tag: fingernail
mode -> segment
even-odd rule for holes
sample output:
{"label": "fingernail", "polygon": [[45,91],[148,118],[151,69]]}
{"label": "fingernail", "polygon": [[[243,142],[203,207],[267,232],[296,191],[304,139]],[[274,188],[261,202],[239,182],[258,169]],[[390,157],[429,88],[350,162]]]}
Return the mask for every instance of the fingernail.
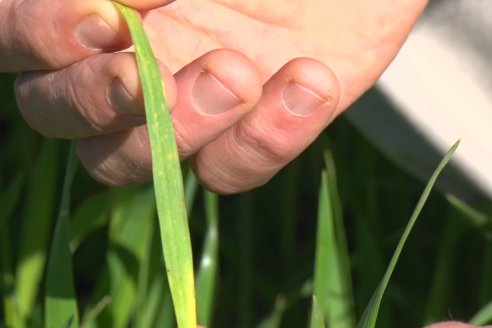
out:
{"label": "fingernail", "polygon": [[317,109],[327,102],[327,101],[311,90],[294,82],[290,82],[283,91],[282,96],[282,102],[286,110],[295,116],[301,117],[305,117],[309,115]]}
{"label": "fingernail", "polygon": [[212,75],[206,72],[202,72],[195,82],[192,89],[192,104],[196,111],[204,115],[216,115],[222,113],[235,107],[241,103],[241,100]]}
{"label": "fingernail", "polygon": [[110,105],[114,111],[122,114],[137,115],[143,115],[143,113],[139,112],[137,107],[135,98],[131,96],[122,83],[120,79],[114,79],[109,86],[107,91],[107,95],[108,101]]}
{"label": "fingernail", "polygon": [[96,14],[92,14],[85,17],[78,25],[75,30],[75,38],[86,48],[98,50],[116,46],[123,43],[123,39],[105,22]]}

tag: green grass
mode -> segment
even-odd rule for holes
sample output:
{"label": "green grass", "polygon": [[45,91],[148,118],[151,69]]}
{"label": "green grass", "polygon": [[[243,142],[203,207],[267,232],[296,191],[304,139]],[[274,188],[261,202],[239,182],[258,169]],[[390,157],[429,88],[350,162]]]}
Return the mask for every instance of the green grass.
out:
{"label": "green grass", "polygon": [[424,206],[437,179],[440,173],[451,159],[459,144],[459,140],[451,148],[440,163],[427,184],[413,212],[393,255],[383,278],[366,309],[363,314],[358,326],[361,328],[375,328],[383,295],[389,283],[404,246]]}
{"label": "green grass", "polygon": [[334,162],[330,154],[326,152],[326,170],[322,172],[318,208],[318,218],[316,251],[314,267],[314,288],[313,292],[317,299],[313,301],[313,309],[319,307],[323,320],[328,327],[352,328],[355,324],[355,318],[353,306],[353,297],[349,266],[347,245],[345,237],[345,230],[339,207]]}
{"label": "green grass", "polygon": [[[319,284],[328,283],[327,288],[341,287],[315,271],[316,236],[318,229],[318,197],[327,197],[317,192],[335,180],[327,171],[320,184],[319,174],[325,165],[322,149],[330,146],[336,164],[340,203],[331,194],[332,212],[338,212],[344,226],[332,227],[338,221],[332,219],[331,233],[321,236],[330,237],[338,249],[346,243],[346,259],[329,257],[338,279],[354,285],[351,292],[336,291],[330,301],[341,308],[334,313],[344,313],[351,308],[353,315],[342,316],[342,320],[353,323],[360,318],[384,271],[423,185],[407,176],[389,163],[341,119],[330,133],[330,142],[325,134],[304,154],[265,187],[242,195],[217,199],[199,188],[195,197],[189,196],[190,222],[197,272],[198,316],[201,324],[210,322],[209,327],[239,326],[288,327],[306,327],[310,317],[313,291],[319,289]],[[153,190],[150,186],[110,189],[97,185],[80,170],[75,178],[72,199],[72,213],[70,241],[78,309],[83,327],[125,327],[130,324],[136,327],[174,327],[173,310],[165,273],[155,213]],[[449,312],[455,318],[483,323],[490,322],[490,306],[478,313],[490,300],[490,287],[485,279],[475,279],[488,273],[490,254],[482,251],[490,246],[487,216],[473,211],[474,215],[450,205],[444,197],[433,193],[402,255],[383,299],[378,327],[417,327],[431,320],[447,319]],[[24,216],[25,211],[35,213],[38,206],[53,208],[49,227],[32,232],[32,239],[54,241],[55,208],[59,208],[63,170],[58,170],[57,182],[49,187],[55,191],[50,204],[32,202],[30,176],[38,172],[41,162],[51,158],[51,164],[65,162],[69,145],[62,142],[57,153],[46,157],[46,148],[42,147],[32,154],[32,166],[23,174],[6,178],[1,190],[2,248],[1,263],[3,308],[1,321],[17,328],[20,319],[28,327],[40,326],[47,317],[43,313],[48,274],[46,261],[39,274],[37,267],[30,277],[40,277],[38,281],[20,281],[29,258],[24,257],[20,243],[30,239],[25,234],[27,224],[35,225],[41,217]],[[353,181],[354,161],[347,159],[371,153],[374,163],[369,176],[371,189],[358,190],[360,181]],[[24,318],[18,314],[18,295],[13,285],[34,284],[33,310]],[[372,200],[353,204],[362,193],[373,193]],[[343,153],[344,147],[367,149],[363,154]],[[5,178],[13,168],[2,161],[1,170]],[[195,191],[192,175],[187,175],[188,185]],[[48,243],[35,253],[48,254]],[[292,201],[288,211],[284,209],[286,198]],[[40,193],[39,201],[44,202],[47,195]],[[346,230],[341,239],[338,229]],[[23,161],[11,157],[8,162]],[[487,292],[478,293],[483,285]],[[14,112],[9,120],[18,118]],[[329,316],[327,322],[338,318]],[[56,275],[55,281],[64,278]]]}
{"label": "green grass", "polygon": [[46,284],[44,308],[44,326],[49,328],[66,327],[79,327],[79,318],[75,290],[71,251],[70,248],[70,212],[71,190],[78,164],[75,152],[75,142],[70,147],[59,210],[54,229],[51,245],[49,249],[49,257],[46,272]]}
{"label": "green grass", "polygon": [[322,328],[326,327],[325,320],[323,313],[315,296],[313,296],[312,307],[311,317],[310,322],[310,326],[308,327],[315,328]]}
{"label": "green grass", "polygon": [[158,66],[150,44],[145,34],[137,12],[116,2],[113,2],[127,22],[134,44],[139,73],[143,91],[146,111],[146,118],[152,153],[153,180],[160,227],[162,247],[165,261],[167,276],[179,328],[196,328],[196,307],[192,252],[187,218],[185,197],[179,159],[169,107],[165,96],[163,84]]}
{"label": "green grass", "polygon": [[[218,197],[202,189],[185,167],[185,189],[176,202],[180,215],[171,217],[184,227],[189,223],[194,261],[198,323],[211,327],[355,327],[377,289],[376,305],[380,303],[377,328],[418,327],[430,322],[450,318],[469,320],[476,324],[491,324],[492,276],[491,203],[469,204],[451,195],[431,194],[396,265],[391,261],[392,278],[384,274],[425,184],[407,175],[387,160],[341,117],[303,154],[261,189],[235,196]],[[81,170],[74,172],[73,160],[66,167],[67,158],[73,158],[69,143],[42,139],[27,128],[16,109],[12,92],[13,76],[0,74],[0,288],[2,303],[0,326],[15,327],[176,327],[173,298],[162,253],[167,244],[161,242],[167,233],[174,234],[157,203],[171,201],[157,191],[168,188],[167,175],[160,175],[153,185],[109,189],[94,182]],[[181,326],[194,325],[194,314],[181,314]],[[385,275],[385,293],[378,287]],[[182,302],[195,302],[183,296]],[[183,217],[185,206],[189,215]]]}

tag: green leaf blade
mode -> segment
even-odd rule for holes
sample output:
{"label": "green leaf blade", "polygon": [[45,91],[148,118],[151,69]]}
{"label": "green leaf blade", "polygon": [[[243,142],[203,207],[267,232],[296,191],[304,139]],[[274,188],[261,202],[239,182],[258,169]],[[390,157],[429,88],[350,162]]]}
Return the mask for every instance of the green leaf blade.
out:
{"label": "green leaf blade", "polygon": [[150,45],[138,16],[134,10],[115,2],[116,6],[127,21],[134,43],[137,61],[144,97],[147,121],[152,153],[153,176],[162,243],[169,284],[175,309],[177,321],[180,328],[196,328],[196,312],[194,279],[191,244],[184,198],[184,191],[179,159],[172,122],[164,91],[159,69]]}
{"label": "green leaf blade", "polygon": [[324,317],[323,313],[317,300],[315,296],[313,296],[312,301],[312,307],[310,323],[310,328],[325,328]]}
{"label": "green leaf blade", "polygon": [[109,294],[112,300],[101,316],[102,326],[121,328],[128,327],[131,323],[141,297],[138,289],[143,265],[149,255],[149,249],[154,228],[155,208],[155,201],[152,188],[143,188],[129,189],[128,193],[122,194],[116,206],[112,212],[110,223],[109,247],[106,261],[109,275]]}
{"label": "green leaf blade", "polygon": [[208,226],[205,238],[202,255],[196,281],[197,295],[198,320],[200,324],[207,327],[211,325],[212,314],[213,310],[215,285],[217,280],[218,260],[218,244],[219,240],[218,233],[218,196],[212,192],[204,191],[204,196],[205,208]]}
{"label": "green leaf blade", "polygon": [[108,222],[109,216],[110,192],[104,191],[92,196],[83,203],[74,211],[71,227],[71,247],[73,253],[89,235],[95,231],[105,226]]}
{"label": "green leaf blade", "polygon": [[34,308],[37,295],[45,268],[47,255],[49,248],[49,240],[55,215],[54,211],[55,197],[57,187],[59,163],[58,158],[59,147],[58,142],[48,139],[43,141],[33,170],[26,187],[26,198],[23,204],[24,208],[19,246],[19,257],[16,269],[15,294],[18,301],[19,310],[24,321],[29,320]]}
{"label": "green leaf blade", "polygon": [[13,269],[13,261],[12,257],[13,251],[13,247],[9,229],[9,221],[12,217],[12,213],[17,205],[20,197],[24,180],[22,175],[18,174],[13,180],[7,189],[0,193],[0,272],[1,282],[0,295],[2,293],[5,324],[12,327],[23,327],[24,323],[21,316],[14,291],[14,285],[15,281]]}
{"label": "green leaf blade", "polygon": [[474,324],[475,325],[480,326],[488,324],[492,322],[492,301],[489,302],[473,316],[470,320],[470,324]]}
{"label": "green leaf blade", "polygon": [[[321,185],[319,196],[318,221],[314,277],[314,293],[317,298],[316,302],[328,327],[354,328],[352,292],[351,294],[350,270],[347,257],[348,252],[346,248],[345,233],[341,216],[336,209],[340,207],[335,196],[336,191],[335,178],[333,167],[329,178],[327,171],[322,172]],[[327,156],[327,166],[333,166],[333,162]]]}
{"label": "green leaf blade", "polygon": [[70,248],[70,206],[71,188],[77,167],[77,161],[75,151],[75,144],[72,144],[69,155],[62,195],[61,203],[50,250],[47,269],[46,286],[45,311],[45,327],[49,328],[68,327],[78,327],[79,323],[76,297],[75,292],[71,253]]}
{"label": "green leaf blade", "polygon": [[385,291],[393,272],[400,255],[409,235],[413,228],[422,210],[439,175],[451,159],[458,146],[459,146],[460,140],[458,140],[450,149],[439,164],[429,180],[414,210],[397,246],[383,278],[365,310],[357,327],[360,328],[372,328],[376,327],[377,318],[383,295]]}

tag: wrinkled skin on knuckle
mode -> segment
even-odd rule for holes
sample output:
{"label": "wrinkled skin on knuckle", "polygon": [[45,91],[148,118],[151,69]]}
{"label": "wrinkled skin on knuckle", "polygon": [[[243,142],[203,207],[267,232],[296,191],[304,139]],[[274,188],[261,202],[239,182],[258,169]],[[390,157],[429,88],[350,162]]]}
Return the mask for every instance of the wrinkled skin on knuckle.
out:
{"label": "wrinkled skin on knuckle", "polygon": [[45,137],[53,137],[50,132],[45,130],[45,128],[39,121],[38,117],[43,117],[49,114],[44,112],[42,108],[40,108],[35,111],[32,110],[32,105],[30,101],[31,90],[28,82],[28,78],[26,74],[22,74],[17,77],[14,85],[14,89],[16,98],[17,106],[24,120],[30,128],[39,133]]}
{"label": "wrinkled skin on knuckle", "polygon": [[248,158],[255,159],[258,161],[256,165],[263,167],[276,166],[280,163],[286,162],[296,154],[292,150],[291,144],[282,131],[268,130],[268,128],[260,125],[248,122],[244,122],[244,124],[239,125],[235,130],[234,136],[235,142],[233,145],[240,145],[235,147],[230,151],[237,151],[237,157],[247,156]]}

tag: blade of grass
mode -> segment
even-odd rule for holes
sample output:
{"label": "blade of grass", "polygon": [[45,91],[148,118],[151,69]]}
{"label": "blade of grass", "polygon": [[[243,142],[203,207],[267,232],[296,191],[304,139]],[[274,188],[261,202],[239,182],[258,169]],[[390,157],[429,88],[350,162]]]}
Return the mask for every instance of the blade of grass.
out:
{"label": "blade of grass", "polygon": [[[153,316],[161,292],[163,288],[162,283],[162,279],[159,279],[155,285],[149,288],[149,284],[154,284],[154,277],[161,272],[160,267],[156,273],[154,261],[162,265],[160,251],[158,254],[153,250],[160,247],[154,231],[157,231],[158,226],[154,226],[154,222],[150,221],[151,228],[147,236],[148,241],[145,246],[144,253],[141,260],[138,276],[136,307],[135,320],[135,327],[151,327],[150,321]],[[144,324],[142,322],[146,316],[148,322]]]}
{"label": "blade of grass", "polygon": [[[147,246],[150,242],[152,237],[148,232],[154,230],[155,204],[152,189],[148,187],[130,187],[107,190],[109,212],[108,245],[105,255],[106,259],[105,264],[99,271],[95,286],[89,301],[85,308],[82,322],[84,326],[90,328],[99,326],[106,327],[113,327],[125,325],[129,320],[133,320],[133,315],[135,311],[137,285],[139,281],[142,262],[148,251]],[[112,301],[101,308],[100,302],[110,297]],[[160,253],[158,259],[162,262],[162,257]]]}
{"label": "blade of grass", "polygon": [[331,197],[326,172],[323,172],[319,200],[318,219],[318,223],[316,243],[316,252],[314,272],[314,293],[318,298],[318,304],[324,320],[329,327],[352,327],[350,323],[350,309],[347,309],[345,298],[347,298],[341,277],[340,266],[341,261],[339,257],[341,255],[338,245],[336,241]]}
{"label": "blade of grass", "polygon": [[0,224],[2,224],[2,228],[4,228],[3,224],[8,220],[18,203],[24,181],[24,177],[23,174],[17,174],[14,178],[6,190],[0,193]]}
{"label": "blade of grass", "polygon": [[[355,327],[355,322],[354,305],[351,276],[350,259],[346,237],[345,227],[343,219],[341,200],[338,192],[337,177],[334,158],[330,150],[325,150],[324,155],[328,185],[330,192],[331,205],[333,214],[333,220],[334,230],[338,254],[337,258],[338,262],[336,273],[336,281],[332,281],[333,287],[338,288],[338,292],[341,296],[337,302],[337,307],[333,307],[333,316],[337,323],[337,328],[341,321],[335,319],[338,315],[344,318],[344,325],[348,327]],[[331,323],[328,320],[328,325]]]}
{"label": "blade of grass", "polygon": [[101,325],[105,327],[123,328],[128,327],[136,309],[138,300],[138,294],[137,287],[139,283],[142,263],[144,263],[149,249],[154,226],[155,210],[155,201],[152,188],[132,188],[115,201],[115,207],[110,219],[109,246],[107,261],[109,277],[109,294],[113,300],[101,316]]}
{"label": "blade of grass", "polygon": [[[135,320],[135,327],[140,328],[150,328],[152,327],[167,328],[175,326],[175,322],[170,293],[165,274],[162,269],[164,266],[160,241],[160,237],[157,233],[153,233],[152,240],[148,253],[149,253],[141,267],[138,292],[137,310]],[[165,320],[157,322],[160,313]],[[155,231],[158,231],[158,225],[155,223]]]}
{"label": "blade of grass", "polygon": [[[366,305],[368,304],[385,271],[383,255],[383,251],[381,247],[378,243],[379,240],[375,230],[366,219],[368,218],[356,216],[355,239],[358,246],[356,251],[352,265],[357,273],[356,279],[357,291],[358,304],[357,313],[362,314]],[[388,320],[384,315],[386,312],[385,310],[380,317],[383,322],[380,321],[381,327],[389,327]],[[361,215],[359,212],[357,215]]]}
{"label": "blade of grass", "polygon": [[338,254],[333,227],[333,214],[329,188],[325,171],[322,172],[320,191],[319,196],[317,234],[316,243],[314,273],[313,284],[314,294],[317,295],[319,301],[318,305],[322,314],[322,320],[333,319],[330,313],[330,304],[334,297],[335,299],[341,295],[336,295],[332,289],[331,281],[333,280],[333,274],[334,268],[337,264],[337,258]]}
{"label": "blade of grass", "polygon": [[486,236],[485,245],[483,246],[482,265],[480,281],[480,295],[479,293],[478,303],[482,304],[490,300],[492,293],[492,283],[490,278],[492,275],[492,234],[488,233]]}
{"label": "blade of grass", "polygon": [[284,296],[280,295],[276,298],[273,310],[270,315],[266,318],[259,324],[257,328],[280,328],[281,326],[282,321],[286,308],[286,300]]}
{"label": "blade of grass", "polygon": [[310,323],[310,328],[324,328],[325,326],[324,320],[323,318],[324,316],[319,304],[317,301],[316,296],[313,295],[312,302],[312,307]]}
{"label": "blade of grass", "polygon": [[452,194],[446,194],[446,198],[451,205],[459,212],[463,214],[462,217],[468,220],[472,224],[477,227],[481,229],[485,228],[489,228],[489,232],[492,225],[492,218],[481,212],[475,209],[465,202]]}
{"label": "blade of grass", "polygon": [[358,325],[359,328],[372,328],[376,327],[376,323],[382,298],[393,272],[402,250],[415,223],[439,175],[450,160],[460,143],[459,139],[446,154],[432,175],[423,192],[414,210],[399,242],[382,280],[370,301]]}
{"label": "blade of grass", "polygon": [[[345,174],[340,176],[344,181],[348,209],[351,213],[355,227],[355,231],[353,243],[356,245],[352,265],[356,273],[357,295],[357,312],[362,314],[366,305],[370,300],[386,269],[385,252],[385,232],[388,226],[384,221],[384,217],[389,216],[392,208],[398,208],[399,212],[405,213],[406,203],[405,196],[397,195],[393,192],[389,193],[394,197],[391,205],[383,201],[386,196],[382,193],[383,189],[381,183],[384,183],[380,172],[385,172],[384,163],[373,148],[359,134],[348,131],[344,132],[353,149],[346,153],[342,163]],[[392,327],[391,321],[395,311],[383,311],[378,317],[378,328],[387,328]],[[338,148],[338,153],[345,151],[346,146],[342,146],[344,150]],[[413,200],[411,202],[408,211],[412,210]],[[341,146],[337,141],[333,146]],[[390,171],[387,176],[392,176]]]}
{"label": "blade of grass", "polygon": [[199,270],[196,279],[198,323],[208,328],[211,324],[213,311],[215,284],[217,280],[218,256],[218,244],[219,240],[218,235],[218,196],[211,192],[204,190],[204,200],[207,224],[207,228]]}
{"label": "blade of grass", "polygon": [[[96,281],[94,290],[89,301],[85,306],[83,314],[81,316],[81,327],[88,328],[94,328],[102,326],[103,318],[106,314],[107,317],[108,307],[112,300],[111,295],[109,295],[109,284],[110,286],[107,264],[102,269]],[[109,303],[106,305],[104,299],[106,299]]]}
{"label": "blade of grass", "polygon": [[110,193],[106,191],[103,191],[89,198],[74,211],[71,227],[71,249],[73,253],[87,236],[91,234],[91,233],[107,224],[109,216]]}
{"label": "blade of grass", "polygon": [[77,302],[75,293],[71,253],[69,244],[70,242],[70,206],[71,188],[72,184],[78,164],[75,152],[75,144],[73,142],[69,152],[60,206],[49,255],[46,278],[45,313],[45,327],[51,328],[66,327],[79,327],[78,318]]}
{"label": "blade of grass", "polygon": [[176,326],[173,313],[173,305],[171,296],[169,291],[162,295],[160,312],[158,310],[158,316],[153,327],[156,328],[175,328]]}
{"label": "blade of grass", "polygon": [[158,312],[163,309],[159,309],[162,292],[164,289],[164,281],[161,277],[157,277],[150,284],[151,288],[148,289],[146,301],[140,308],[136,315],[137,315],[137,319],[135,327],[154,327],[154,323],[156,319]]}
{"label": "blade of grass", "polygon": [[106,295],[92,308],[90,308],[88,312],[84,317],[84,319],[80,326],[82,328],[86,328],[90,327],[91,324],[95,322],[97,318],[110,303],[111,301],[111,297],[107,295]]}
{"label": "blade of grass", "polygon": [[18,203],[20,196],[24,179],[22,175],[18,174],[10,184],[6,191],[0,194],[0,267],[1,287],[0,294],[3,295],[3,302],[5,325],[12,327],[23,327],[24,323],[22,320],[14,292],[14,279],[12,255],[13,253],[12,242],[10,237],[9,220],[14,210]]}
{"label": "blade of grass", "polygon": [[[317,297],[323,317],[329,327],[341,327],[352,328],[354,325],[351,315],[352,311],[350,290],[348,286],[344,265],[345,261],[341,259],[343,253],[340,249],[344,247],[337,241],[336,230],[342,230],[339,232],[344,234],[343,223],[340,218],[339,222],[335,222],[333,206],[333,188],[328,180],[326,172],[323,172],[319,199],[318,220],[315,263],[314,276],[314,293]],[[335,229],[337,223],[343,226]]]}
{"label": "blade of grass", "polygon": [[273,309],[267,317],[261,321],[261,323],[257,328],[270,328],[279,327],[281,323],[284,316],[285,312],[302,302],[308,297],[312,297],[313,288],[312,284],[314,284],[310,278],[309,280],[305,281],[301,286],[288,295],[278,295],[275,302]]}
{"label": "blade of grass", "polygon": [[39,290],[41,278],[45,269],[46,260],[54,217],[55,192],[57,187],[58,177],[58,142],[46,139],[42,143],[34,169],[30,174],[28,183],[26,187],[26,198],[23,205],[22,225],[19,240],[19,254],[16,272],[15,292],[23,320],[27,321],[33,311],[36,297]]}
{"label": "blade of grass", "polygon": [[116,6],[124,17],[129,27],[135,47],[137,61],[145,102],[147,122],[151,145],[154,182],[163,251],[167,270],[169,284],[172,296],[179,328],[196,328],[196,312],[193,265],[191,243],[185,205],[183,185],[177,148],[175,140],[172,122],[164,91],[159,69],[156,60],[137,13],[132,9],[115,2]]}
{"label": "blade of grass", "polygon": [[438,321],[445,314],[451,298],[451,291],[449,287],[452,285],[451,276],[449,273],[453,271],[453,267],[456,257],[458,245],[458,241],[469,231],[469,226],[467,226],[464,220],[454,217],[448,222],[442,235],[439,239],[439,244],[435,267],[433,270],[433,275],[428,294],[426,298],[425,315],[425,322],[430,323]]}
{"label": "blade of grass", "polygon": [[186,176],[184,189],[185,191],[185,201],[187,213],[191,213],[195,198],[198,187],[198,182],[195,175],[194,175],[193,171],[189,170]]}
{"label": "blade of grass", "polygon": [[174,317],[172,307],[169,308],[169,312],[165,316],[169,321],[167,323],[160,323],[157,325],[156,321],[159,313],[166,312],[167,308],[163,306],[163,299],[169,292],[168,287],[167,289],[165,278],[161,275],[157,275],[152,277],[153,278],[146,293],[145,302],[141,302],[138,312],[136,314],[136,320],[135,327],[139,327],[143,328],[150,327],[169,327],[171,324],[174,325]]}
{"label": "blade of grass", "polygon": [[487,304],[473,316],[470,320],[470,324],[480,326],[488,324],[492,322],[492,301]]}

